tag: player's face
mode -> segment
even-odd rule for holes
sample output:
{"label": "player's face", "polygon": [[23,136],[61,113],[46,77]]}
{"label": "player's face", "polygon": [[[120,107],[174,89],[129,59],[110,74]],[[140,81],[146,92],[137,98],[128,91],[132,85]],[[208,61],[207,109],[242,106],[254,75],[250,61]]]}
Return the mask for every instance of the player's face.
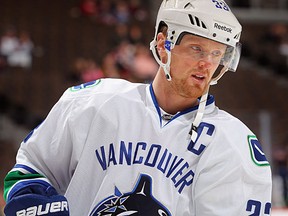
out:
{"label": "player's face", "polygon": [[215,71],[219,64],[221,59],[225,53],[226,49],[226,45],[204,38],[189,34],[185,34],[179,45],[177,45],[172,49],[171,54],[171,71],[170,71],[172,78],[171,85],[174,90],[183,97],[190,98],[196,98],[200,97],[208,86]]}

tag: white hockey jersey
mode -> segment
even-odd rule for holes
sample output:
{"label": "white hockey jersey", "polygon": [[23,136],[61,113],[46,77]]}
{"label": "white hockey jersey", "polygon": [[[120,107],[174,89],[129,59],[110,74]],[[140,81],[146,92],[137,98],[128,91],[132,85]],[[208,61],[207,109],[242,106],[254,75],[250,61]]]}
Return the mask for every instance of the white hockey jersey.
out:
{"label": "white hockey jersey", "polygon": [[[114,79],[102,79],[68,89],[52,109],[43,123],[33,130],[22,143],[17,155],[17,163],[13,170],[17,170],[27,174],[32,173],[40,173],[47,179],[42,179],[55,187],[60,194],[64,194],[68,199],[71,216],[129,215],[212,216],[223,216],[270,215],[271,205],[271,173],[269,164],[255,135],[239,120],[216,107],[213,96],[209,96],[202,122],[198,128],[198,138],[194,144],[188,135],[197,110],[196,106],[172,116],[163,112],[158,105],[151,84],[135,84],[124,80]],[[17,186],[17,182],[10,190],[7,196]]]}

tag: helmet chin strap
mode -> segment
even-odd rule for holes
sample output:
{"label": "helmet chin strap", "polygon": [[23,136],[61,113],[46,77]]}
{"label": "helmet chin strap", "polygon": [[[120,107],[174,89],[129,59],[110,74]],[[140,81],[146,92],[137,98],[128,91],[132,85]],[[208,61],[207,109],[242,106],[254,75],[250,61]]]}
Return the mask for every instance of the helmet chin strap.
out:
{"label": "helmet chin strap", "polygon": [[191,140],[195,143],[198,136],[197,129],[202,120],[205,110],[206,102],[208,97],[209,87],[210,86],[208,86],[205,92],[201,97],[201,98],[199,102],[198,110],[195,118],[193,122],[192,121],[191,129],[189,133]]}
{"label": "helmet chin strap", "polygon": [[191,135],[191,140],[195,143],[198,136],[197,129],[201,122],[205,111],[206,101],[207,101],[209,89],[211,85],[213,85],[217,84],[217,81],[228,71],[227,67],[223,67],[219,73],[215,78],[211,79],[210,83],[204,93],[201,97],[199,104],[198,110],[195,118],[191,126],[191,131],[190,129],[189,135]]}

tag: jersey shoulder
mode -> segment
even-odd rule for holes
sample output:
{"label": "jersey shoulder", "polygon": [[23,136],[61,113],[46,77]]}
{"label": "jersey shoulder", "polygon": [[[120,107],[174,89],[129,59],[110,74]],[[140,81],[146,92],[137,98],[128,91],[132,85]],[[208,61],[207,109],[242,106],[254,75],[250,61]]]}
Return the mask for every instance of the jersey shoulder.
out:
{"label": "jersey shoulder", "polygon": [[68,88],[61,97],[55,105],[53,110],[58,110],[58,112],[53,112],[63,115],[67,115],[67,118],[71,119],[82,118],[81,116],[92,117],[97,113],[101,111],[101,113],[114,113],[115,115],[119,113],[119,109],[115,109],[115,107],[124,109],[124,105],[131,106],[131,103],[143,103],[143,98],[145,98],[147,84],[139,83],[133,83],[122,79],[104,78]]}
{"label": "jersey shoulder", "polygon": [[76,86],[73,86],[69,88],[64,92],[63,97],[67,99],[71,98],[76,99],[74,98],[88,97],[92,95],[99,94],[109,95],[118,94],[122,92],[124,92],[130,89],[135,88],[140,85],[144,84],[140,84],[132,83],[128,81],[123,79],[109,78],[102,78],[104,79],[100,79],[81,84]]}
{"label": "jersey shoulder", "polygon": [[251,129],[246,126],[241,120],[227,112],[222,110],[219,110],[217,115],[212,119],[214,125],[216,129],[215,143],[215,147],[219,148],[219,152],[229,152],[226,157],[231,157],[231,162],[232,160],[237,163],[242,164],[243,168],[252,175],[258,175],[259,179],[262,176],[267,177],[267,175],[270,175],[270,165],[265,154],[264,148],[256,136]]}

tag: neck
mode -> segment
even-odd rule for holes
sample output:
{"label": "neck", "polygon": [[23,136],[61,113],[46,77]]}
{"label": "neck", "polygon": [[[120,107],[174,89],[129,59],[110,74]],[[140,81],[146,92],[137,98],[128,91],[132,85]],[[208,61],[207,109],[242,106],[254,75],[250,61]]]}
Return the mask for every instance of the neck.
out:
{"label": "neck", "polygon": [[166,112],[171,114],[175,114],[180,111],[182,111],[191,107],[194,106],[198,105],[198,98],[191,98],[183,97],[176,92],[175,91],[175,90],[171,88],[171,83],[169,83],[173,81],[168,81],[165,76],[163,70],[162,72],[160,67],[153,81],[153,89],[159,106]]}

